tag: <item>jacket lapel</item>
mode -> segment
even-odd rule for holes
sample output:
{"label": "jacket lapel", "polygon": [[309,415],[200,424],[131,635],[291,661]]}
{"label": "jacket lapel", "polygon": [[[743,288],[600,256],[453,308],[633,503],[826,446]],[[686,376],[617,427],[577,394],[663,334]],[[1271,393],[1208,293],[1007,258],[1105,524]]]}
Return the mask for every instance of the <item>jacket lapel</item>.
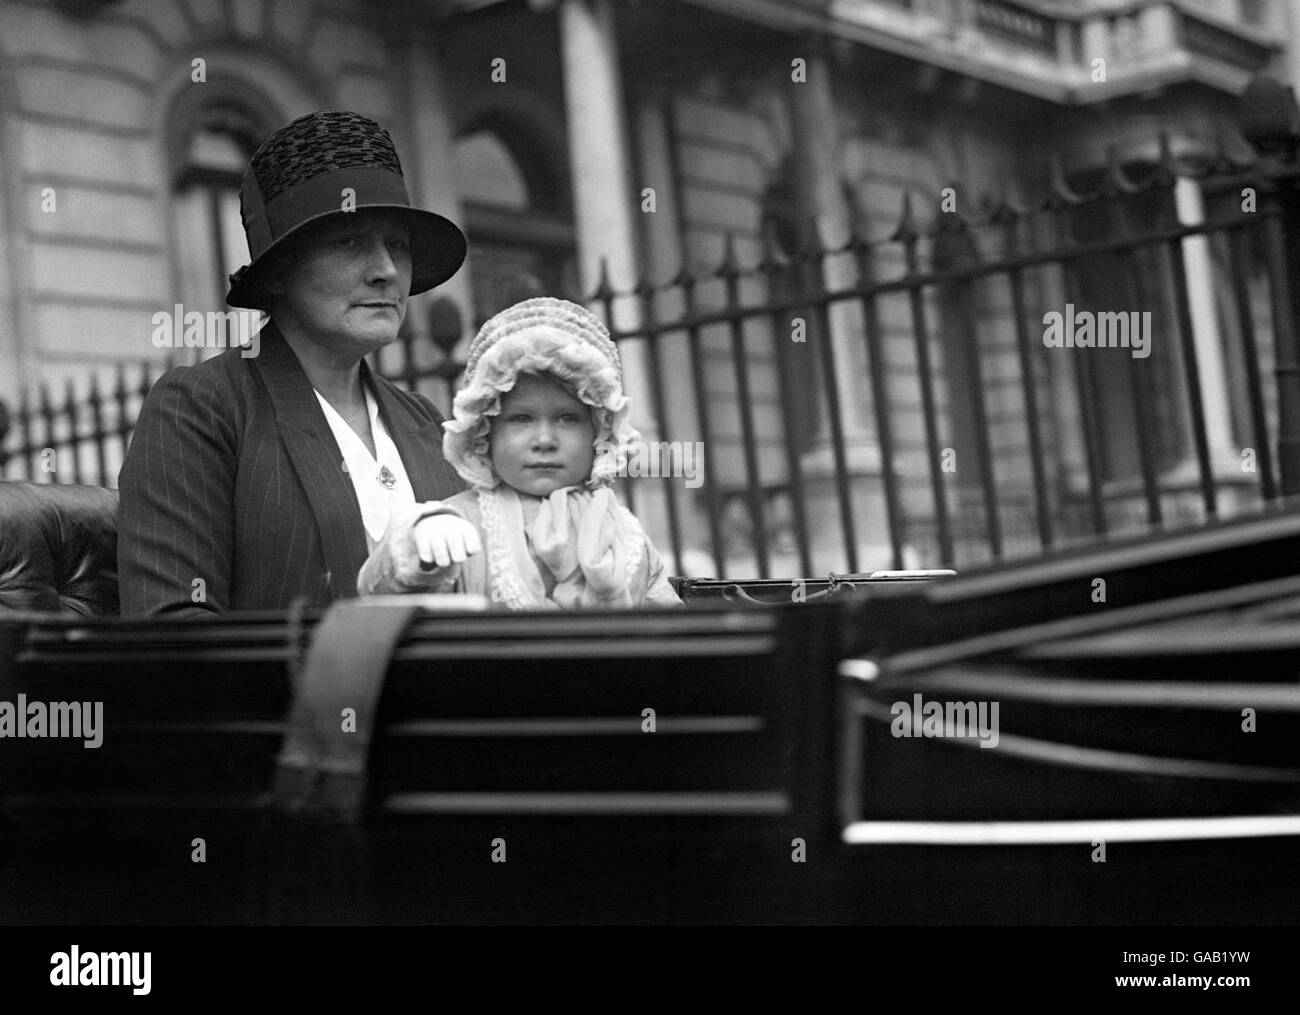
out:
{"label": "jacket lapel", "polygon": [[371,381],[371,388],[376,394],[380,414],[406,469],[417,502],[445,499],[463,490],[466,485],[441,455],[442,437],[441,419],[427,420],[415,414],[394,390],[391,383],[374,375],[364,360],[362,366],[363,376]]}
{"label": "jacket lapel", "polygon": [[356,596],[355,578],[367,556],[366,536],[352,481],[342,467],[342,455],[306,376],[293,352],[272,321],[263,329],[260,355],[253,360],[271,398],[277,420],[280,438],[303,488],[316,521],[330,575],[330,592],[337,598]]}

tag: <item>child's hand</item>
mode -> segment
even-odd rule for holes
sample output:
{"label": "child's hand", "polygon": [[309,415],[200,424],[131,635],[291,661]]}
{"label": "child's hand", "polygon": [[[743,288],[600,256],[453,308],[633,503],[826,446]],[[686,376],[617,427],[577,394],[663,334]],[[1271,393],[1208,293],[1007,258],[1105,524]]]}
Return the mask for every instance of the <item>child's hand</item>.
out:
{"label": "child's hand", "polygon": [[470,555],[480,552],[481,546],[476,529],[456,513],[452,513],[438,502],[425,502],[393,510],[386,531],[358,573],[357,588],[359,595],[441,592],[455,577],[455,569]]}
{"label": "child's hand", "polygon": [[481,552],[481,542],[476,527],[457,515],[441,514],[421,519],[415,524],[414,533],[421,569],[426,571],[462,563],[470,556]]}

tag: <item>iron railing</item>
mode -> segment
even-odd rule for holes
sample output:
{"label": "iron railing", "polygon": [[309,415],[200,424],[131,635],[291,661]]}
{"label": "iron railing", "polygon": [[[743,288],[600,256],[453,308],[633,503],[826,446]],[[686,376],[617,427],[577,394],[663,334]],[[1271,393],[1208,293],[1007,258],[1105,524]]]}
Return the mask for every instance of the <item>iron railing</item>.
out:
{"label": "iron railing", "polygon": [[[1172,528],[1268,507],[1300,492],[1300,357],[1297,347],[1298,294],[1290,281],[1300,273],[1300,173],[1293,124],[1253,129],[1262,155],[1250,162],[1224,152],[1195,164],[1172,157],[1168,145],[1146,166],[1112,165],[1084,194],[1057,169],[1047,198],[1031,209],[1003,199],[970,211],[920,210],[908,195],[888,235],[859,217],[848,239],[829,246],[810,228],[791,252],[771,227],[746,263],[732,239],[713,271],[684,270],[660,285],[644,280],[617,292],[604,277],[587,302],[610,322],[643,398],[633,417],[661,443],[699,442],[703,481],[629,479],[623,487],[678,574],[776,577],[889,567],[954,566],[1040,554],[1125,533]],[[0,473],[2,477],[112,485],[152,367],[118,367],[115,385],[55,401],[44,387],[10,414],[0,404]],[[446,413],[462,367],[450,342],[422,344],[405,334],[375,365],[382,374],[429,394]],[[1146,357],[1129,348],[1048,348],[1045,325],[1052,314],[1151,313]],[[1205,212],[1189,220],[1177,189],[1193,179]],[[43,473],[42,458],[50,453],[71,465]]]}

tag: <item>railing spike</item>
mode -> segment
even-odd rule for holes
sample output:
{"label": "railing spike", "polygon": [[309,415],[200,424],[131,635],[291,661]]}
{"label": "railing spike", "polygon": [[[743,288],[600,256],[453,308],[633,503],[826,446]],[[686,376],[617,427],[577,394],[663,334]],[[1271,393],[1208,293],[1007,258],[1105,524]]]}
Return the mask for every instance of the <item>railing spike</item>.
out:
{"label": "railing spike", "polygon": [[1229,131],[1225,124],[1216,124],[1215,135],[1215,164],[1212,172],[1223,174],[1230,174],[1255,163],[1255,153],[1247,147],[1238,134]]}
{"label": "railing spike", "polygon": [[[970,222],[964,210],[964,205],[960,202],[953,211],[940,211],[937,217],[934,230],[935,234],[946,233],[960,233],[968,230]],[[957,193],[957,184],[953,180],[944,189]]]}
{"label": "railing spike", "polygon": [[764,222],[761,234],[761,257],[757,267],[760,272],[771,274],[789,265],[789,258],[784,255],[777,232],[776,223],[770,218]]}
{"label": "railing spike", "polygon": [[610,280],[608,256],[602,256],[599,260],[599,271],[596,289],[590,297],[591,301],[607,302],[613,298],[614,292]]}
{"label": "railing spike", "polygon": [[1175,160],[1172,150],[1172,140],[1168,130],[1162,128],[1158,135],[1158,163],[1162,170],[1172,173],[1176,170]]}
{"label": "railing spike", "polygon": [[907,244],[915,241],[919,234],[916,228],[914,208],[910,191],[904,190],[902,196],[902,205],[898,222],[895,229],[890,237],[891,241]]}
{"label": "railing spike", "polygon": [[723,259],[714,273],[716,277],[725,279],[732,278],[740,274],[735,247],[735,233],[729,230],[725,237]]}
{"label": "railing spike", "polygon": [[818,262],[825,257],[826,251],[822,241],[820,227],[816,217],[810,215],[805,219],[803,229],[800,235],[800,241],[798,253],[798,259],[810,263]]}
{"label": "railing spike", "polygon": [[1049,201],[1048,207],[1072,206],[1084,203],[1086,198],[1072,189],[1067,182],[1062,158],[1059,151],[1053,151],[1049,156],[1049,173],[1050,187],[1055,201]]}
{"label": "railing spike", "polygon": [[1162,129],[1158,136],[1158,144],[1157,167],[1150,184],[1168,186],[1177,176],[1186,174],[1188,168],[1173,155],[1172,142],[1169,132]]}
{"label": "railing spike", "polygon": [[853,187],[847,179],[841,177],[840,186],[842,196],[847,212],[849,235],[844,249],[856,253],[861,251],[868,246],[866,217]]}
{"label": "railing spike", "polygon": [[992,225],[1004,227],[1013,227],[1022,221],[1028,212],[1013,196],[1009,186],[1004,182],[1000,189],[997,198],[991,199],[992,205],[988,220]]}
{"label": "railing spike", "polygon": [[1114,144],[1107,147],[1107,167],[1106,180],[1109,187],[1115,194],[1135,194],[1141,189],[1138,185],[1128,178],[1121,163],[1118,146]]}
{"label": "railing spike", "polygon": [[643,269],[638,272],[638,274],[632,290],[633,295],[643,298],[652,296],[657,287],[650,281],[647,270]]}
{"label": "railing spike", "polygon": [[677,270],[670,279],[668,285],[687,290],[693,288],[697,283],[695,276],[689,268],[687,263],[684,259],[680,264]]}

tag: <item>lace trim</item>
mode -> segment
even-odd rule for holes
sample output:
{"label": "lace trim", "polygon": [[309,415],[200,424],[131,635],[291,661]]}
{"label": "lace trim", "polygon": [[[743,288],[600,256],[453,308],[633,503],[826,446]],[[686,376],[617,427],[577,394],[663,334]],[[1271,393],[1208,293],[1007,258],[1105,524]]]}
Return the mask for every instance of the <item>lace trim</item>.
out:
{"label": "lace trim", "polygon": [[534,604],[526,598],[521,578],[509,551],[504,535],[496,490],[477,488],[476,493],[487,544],[489,589],[491,600],[514,610],[520,610]]}
{"label": "lace trim", "polygon": [[627,535],[624,542],[627,555],[627,573],[629,581],[629,587],[636,576],[646,552],[645,548],[648,541],[641,527],[638,519],[625,507],[619,504],[619,509],[628,526]]}

